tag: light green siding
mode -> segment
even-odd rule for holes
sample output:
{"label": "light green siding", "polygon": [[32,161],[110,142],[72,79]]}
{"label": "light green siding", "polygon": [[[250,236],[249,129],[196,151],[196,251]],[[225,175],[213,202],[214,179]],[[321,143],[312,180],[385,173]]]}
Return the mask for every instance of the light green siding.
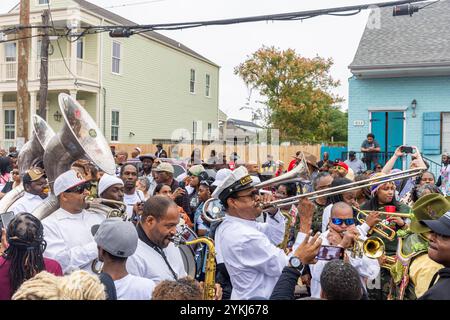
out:
{"label": "light green siding", "polygon": [[[136,35],[126,39],[112,39],[104,34],[103,43],[104,56],[103,61],[103,85],[106,89],[106,136],[110,138],[111,110],[120,110],[120,124],[119,143],[151,143],[153,139],[171,139],[174,130],[184,128],[192,133],[193,121],[203,121],[203,131],[206,132],[208,123],[212,123],[213,128],[217,128],[218,90],[218,84],[219,68],[144,37]],[[112,41],[121,42],[121,75],[112,74]],[[191,68],[196,69],[196,87],[195,94],[189,93],[190,73]],[[206,73],[210,74],[211,80],[210,97],[205,97],[205,78]],[[131,138],[129,132],[136,133]]]}
{"label": "light green siding", "polygon": [[98,61],[97,56],[97,39],[98,35],[87,35],[84,39],[84,60],[95,63]]}

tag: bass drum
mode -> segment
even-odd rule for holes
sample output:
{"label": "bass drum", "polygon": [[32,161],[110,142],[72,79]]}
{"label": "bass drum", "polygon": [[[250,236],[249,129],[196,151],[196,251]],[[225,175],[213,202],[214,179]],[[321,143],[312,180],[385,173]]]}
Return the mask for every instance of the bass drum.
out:
{"label": "bass drum", "polygon": [[[183,261],[184,266],[187,274],[193,278],[195,278],[196,274],[196,268],[195,253],[196,245],[186,245],[180,244],[179,248]],[[194,231],[190,229],[187,225],[182,223],[177,226],[177,233],[187,242],[191,241],[197,238],[197,236]]]}

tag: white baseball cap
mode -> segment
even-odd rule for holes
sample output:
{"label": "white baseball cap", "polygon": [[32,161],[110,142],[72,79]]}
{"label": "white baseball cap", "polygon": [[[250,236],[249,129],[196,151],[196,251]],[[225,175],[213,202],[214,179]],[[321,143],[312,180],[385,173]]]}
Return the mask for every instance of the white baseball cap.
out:
{"label": "white baseball cap", "polygon": [[74,170],[68,170],[57,177],[54,183],[54,193],[57,197],[58,196],[67,190],[84,183],[87,182],[80,173]]}
{"label": "white baseball cap", "polygon": [[232,172],[231,170],[227,168],[223,168],[223,169],[218,170],[216,174],[214,182],[211,184],[214,186],[219,186]]}
{"label": "white baseball cap", "polygon": [[124,185],[123,180],[115,176],[110,175],[106,174],[103,174],[103,175],[99,181],[98,188],[98,194],[100,197],[102,193],[107,189],[113,185],[119,184],[123,186]]}

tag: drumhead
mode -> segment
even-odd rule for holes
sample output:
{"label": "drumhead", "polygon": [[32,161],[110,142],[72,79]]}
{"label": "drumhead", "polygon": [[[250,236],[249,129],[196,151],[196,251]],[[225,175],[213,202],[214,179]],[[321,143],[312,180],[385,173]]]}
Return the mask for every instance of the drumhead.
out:
{"label": "drumhead", "polygon": [[183,261],[184,267],[186,271],[187,275],[192,276],[190,277],[195,278],[196,274],[196,265],[194,252],[191,248],[190,246],[184,245],[180,245],[179,248]]}

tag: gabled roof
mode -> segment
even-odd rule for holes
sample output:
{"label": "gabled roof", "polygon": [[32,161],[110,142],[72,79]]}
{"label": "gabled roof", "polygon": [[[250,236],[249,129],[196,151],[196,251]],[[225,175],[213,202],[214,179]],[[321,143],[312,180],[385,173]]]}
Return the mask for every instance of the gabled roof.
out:
{"label": "gabled roof", "polygon": [[255,128],[262,129],[262,127],[254,123],[249,121],[245,121],[243,120],[230,118],[226,121],[233,124],[236,126],[242,126]]}
{"label": "gabled roof", "polygon": [[[84,0],[71,0],[82,8],[86,10],[91,11],[107,19],[120,25],[137,25],[137,23],[131,21],[103,8]],[[141,34],[152,38],[165,44],[175,49],[186,53],[202,60],[214,66],[219,67],[218,65],[201,55],[191,49],[176,41],[163,35],[153,31],[149,31]],[[10,12],[16,9],[19,5],[18,3],[15,7],[10,10]]]}
{"label": "gabled roof", "polygon": [[446,0],[431,5],[410,16],[393,16],[393,7],[381,8],[381,20],[378,28],[369,23],[366,27],[353,61],[349,67],[352,71],[365,69],[398,68],[432,66],[450,66],[450,1]]}

